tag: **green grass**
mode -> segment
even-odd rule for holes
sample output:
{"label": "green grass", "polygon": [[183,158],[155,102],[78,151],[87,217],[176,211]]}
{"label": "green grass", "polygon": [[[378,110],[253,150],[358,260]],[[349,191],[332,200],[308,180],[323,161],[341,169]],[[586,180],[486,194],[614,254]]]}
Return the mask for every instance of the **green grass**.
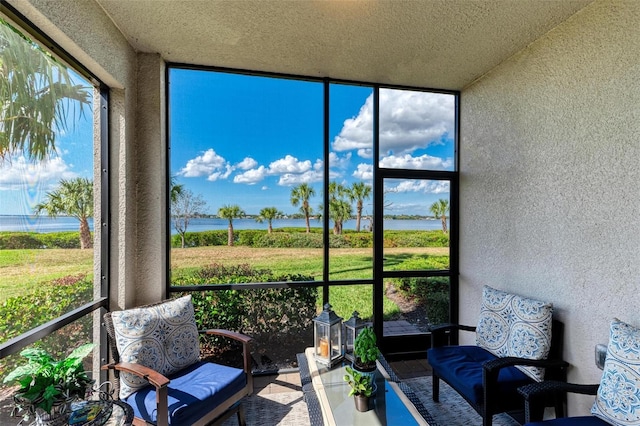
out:
{"label": "green grass", "polygon": [[0,302],[12,297],[23,296],[30,293],[41,285],[46,284],[54,279],[66,276],[75,276],[81,274],[85,274],[89,277],[93,275],[93,250],[67,249],[23,249],[21,250],[0,250]]}
{"label": "green grass", "polygon": [[[198,269],[214,262],[228,264],[248,263],[256,268],[269,269],[276,275],[293,273],[313,276],[318,281],[322,279],[322,249],[270,249],[260,248],[216,246],[184,249],[172,249],[172,273],[174,277],[192,273]],[[30,249],[26,250],[0,250],[0,303],[10,297],[25,295],[44,283],[56,278],[84,273],[92,277],[93,269],[93,251],[76,249]],[[385,270],[447,269],[449,261],[448,249],[438,248],[406,249],[385,249]],[[331,249],[330,254],[330,280],[363,279],[372,279],[372,248],[359,249]],[[355,309],[363,318],[370,318],[372,314],[372,285],[359,285],[355,286],[331,286],[329,296],[335,311],[347,320]],[[387,319],[400,311],[393,302],[384,298],[384,315]],[[320,291],[318,306],[320,310],[322,295]]]}
{"label": "green grass", "polygon": [[[358,312],[360,318],[369,321],[373,320],[373,285],[353,285],[351,286],[332,286],[329,290],[329,297],[331,304],[333,310],[346,321],[349,319],[354,311]],[[383,316],[386,321],[401,313],[397,305],[386,297],[383,297]],[[321,306],[322,295],[320,291],[318,305]]]}

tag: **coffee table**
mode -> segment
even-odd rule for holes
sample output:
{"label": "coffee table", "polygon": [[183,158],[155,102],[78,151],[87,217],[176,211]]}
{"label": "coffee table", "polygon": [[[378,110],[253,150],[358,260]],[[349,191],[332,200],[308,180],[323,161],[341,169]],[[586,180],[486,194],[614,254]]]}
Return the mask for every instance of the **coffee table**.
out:
{"label": "coffee table", "polygon": [[303,390],[309,411],[312,426],[336,426],[347,425],[351,426],[396,425],[408,426],[413,425],[436,426],[428,412],[408,386],[399,381],[384,358],[380,357],[375,375],[375,381],[377,389],[371,410],[364,412],[358,412],[355,408],[354,398],[348,396],[350,387],[343,379],[345,372],[345,364],[329,368],[315,361],[313,354],[313,348],[307,348],[304,354],[298,354],[298,359]]}

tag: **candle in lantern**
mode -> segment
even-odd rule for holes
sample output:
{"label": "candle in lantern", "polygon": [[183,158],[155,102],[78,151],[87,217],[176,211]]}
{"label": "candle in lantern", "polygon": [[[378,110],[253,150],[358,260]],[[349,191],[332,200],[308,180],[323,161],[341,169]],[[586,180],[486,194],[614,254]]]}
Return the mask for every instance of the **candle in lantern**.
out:
{"label": "candle in lantern", "polygon": [[329,356],[329,344],[327,338],[322,337],[324,338],[320,338],[320,346],[319,344],[320,350],[320,355],[323,357],[328,358]]}

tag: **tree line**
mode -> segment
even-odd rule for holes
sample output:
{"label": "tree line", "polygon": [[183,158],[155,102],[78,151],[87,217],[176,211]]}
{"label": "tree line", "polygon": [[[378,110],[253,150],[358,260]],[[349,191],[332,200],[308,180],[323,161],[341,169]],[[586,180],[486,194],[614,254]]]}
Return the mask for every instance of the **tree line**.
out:
{"label": "tree line", "polygon": [[[363,217],[364,202],[372,196],[372,187],[364,182],[354,182],[350,187],[333,181],[328,186],[329,200],[329,216],[333,224],[333,233],[340,236],[343,231],[343,223],[353,216],[353,203],[355,202],[356,233],[361,231],[361,221]],[[205,207],[206,203],[202,197],[185,188],[182,184],[178,184],[172,177],[170,188],[171,216],[174,228],[181,238],[181,247],[185,248],[185,237],[190,221],[198,215]],[[298,207],[305,220],[306,233],[310,233],[310,220],[315,212],[309,201],[316,193],[315,189],[306,182],[292,188],[290,196],[290,202],[294,207]],[[220,206],[217,212],[217,217],[228,220],[227,233],[227,246],[234,246],[234,236],[233,219],[245,217],[246,213],[238,204]],[[277,207],[270,206],[261,209],[255,220],[260,223],[267,222],[268,226],[267,232],[272,233],[272,221],[285,216]],[[442,198],[430,206],[430,210],[436,218],[440,218],[442,222],[443,232],[447,233],[447,214],[449,210],[448,200]],[[317,218],[321,218],[325,207],[321,204],[318,208]]]}

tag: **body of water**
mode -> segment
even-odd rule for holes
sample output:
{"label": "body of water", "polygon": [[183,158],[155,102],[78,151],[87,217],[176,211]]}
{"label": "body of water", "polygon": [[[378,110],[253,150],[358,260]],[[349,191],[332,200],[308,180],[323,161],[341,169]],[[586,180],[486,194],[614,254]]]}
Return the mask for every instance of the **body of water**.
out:
{"label": "body of water", "polygon": [[[46,216],[6,215],[0,215],[0,232],[9,231],[38,232],[42,233],[68,231],[79,231],[79,221],[71,217],[63,217],[53,218]],[[386,219],[383,226],[387,230],[436,230],[441,229],[441,220],[398,220]],[[225,219],[198,218],[191,221],[186,232],[197,232],[211,230],[226,230],[229,222]],[[259,223],[252,219],[233,219],[233,225],[235,230],[250,229],[268,229],[267,222]],[[273,228],[290,227],[305,227],[305,219],[275,219],[272,223]],[[345,222],[344,230],[355,230],[356,221],[352,219]],[[323,224],[316,220],[310,220],[311,227],[318,228]],[[361,229],[366,229],[371,223],[367,220],[361,220]],[[93,219],[88,222],[93,231]],[[177,234],[172,226],[172,234]]]}

